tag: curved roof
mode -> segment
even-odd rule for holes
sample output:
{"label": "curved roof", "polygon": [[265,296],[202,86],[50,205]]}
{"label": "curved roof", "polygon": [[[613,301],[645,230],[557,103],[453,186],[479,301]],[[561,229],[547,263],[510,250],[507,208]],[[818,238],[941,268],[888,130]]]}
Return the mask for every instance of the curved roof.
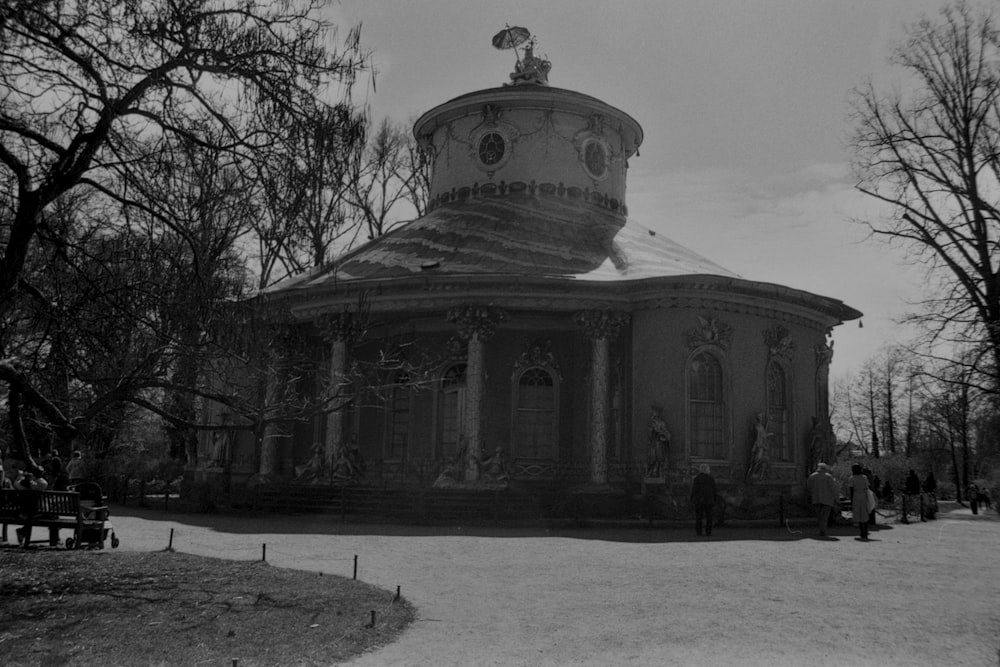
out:
{"label": "curved roof", "polygon": [[479,197],[475,200],[442,205],[420,219],[411,221],[339,258],[331,268],[290,279],[271,288],[270,293],[324,286],[343,281],[404,278],[413,275],[499,275],[547,277],[584,281],[630,281],[647,278],[700,274],[739,277],[729,270],[659,234],[617,215],[583,202],[524,194]]}

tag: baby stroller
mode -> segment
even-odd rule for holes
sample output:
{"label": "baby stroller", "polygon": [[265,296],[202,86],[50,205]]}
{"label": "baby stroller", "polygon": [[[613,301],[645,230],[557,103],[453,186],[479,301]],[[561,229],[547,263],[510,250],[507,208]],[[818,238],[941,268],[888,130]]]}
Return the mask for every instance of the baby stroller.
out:
{"label": "baby stroller", "polygon": [[115,534],[113,526],[109,518],[109,510],[105,504],[101,488],[98,484],[91,482],[85,482],[68,487],[70,491],[75,491],[80,494],[80,500],[81,516],[73,536],[65,540],[66,549],[81,548],[85,546],[90,547],[104,548],[105,543],[110,539],[111,547],[116,549],[119,545],[119,540]]}

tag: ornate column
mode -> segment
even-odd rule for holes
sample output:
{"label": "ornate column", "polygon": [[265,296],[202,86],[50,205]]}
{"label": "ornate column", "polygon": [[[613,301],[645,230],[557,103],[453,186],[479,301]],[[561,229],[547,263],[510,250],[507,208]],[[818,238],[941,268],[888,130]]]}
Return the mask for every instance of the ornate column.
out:
{"label": "ornate column", "polygon": [[466,464],[465,477],[466,481],[477,481],[479,477],[479,465],[482,453],[482,403],[485,390],[485,343],[495,332],[496,326],[505,319],[505,313],[501,309],[490,306],[463,306],[450,309],[446,318],[457,325],[459,335],[467,341],[466,387],[464,412],[465,420]]}
{"label": "ornate column", "polygon": [[361,334],[357,318],[351,313],[345,312],[337,314],[327,314],[320,317],[317,323],[325,341],[330,345],[330,361],[325,399],[327,414],[323,454],[324,470],[332,471],[333,460],[344,444],[344,417],[343,408],[352,397],[344,395],[350,386],[346,378],[347,364],[347,347]]}
{"label": "ornate column", "polygon": [[607,469],[607,460],[608,418],[610,407],[609,386],[609,371],[610,343],[628,321],[628,314],[620,311],[612,311],[590,310],[576,313],[573,317],[574,322],[583,329],[584,333],[591,341],[592,351],[590,405],[590,482],[596,484],[606,484],[608,480]]}

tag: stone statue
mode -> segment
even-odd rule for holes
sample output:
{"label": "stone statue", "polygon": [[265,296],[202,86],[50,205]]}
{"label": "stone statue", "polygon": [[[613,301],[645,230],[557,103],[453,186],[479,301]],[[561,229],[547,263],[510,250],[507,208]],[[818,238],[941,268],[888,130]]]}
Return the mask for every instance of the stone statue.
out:
{"label": "stone statue", "polygon": [[356,440],[353,436],[347,446],[340,447],[335,455],[331,473],[332,481],[337,482],[353,482],[365,476],[365,463]]}
{"label": "stone statue", "polygon": [[499,445],[492,456],[485,458],[482,462],[482,480],[484,483],[498,485],[506,485],[508,478],[508,474],[502,448]]}
{"label": "stone statue", "polygon": [[441,472],[432,484],[432,488],[448,488],[457,486],[464,481],[464,473],[466,453],[466,447],[464,444],[456,454],[454,458],[449,461],[446,461]]}
{"label": "stone statue", "polygon": [[547,60],[535,56],[533,52],[533,41],[530,41],[525,47],[524,57],[515,65],[515,72],[510,74],[511,83],[505,85],[529,84],[528,83],[543,85],[547,85],[547,75],[551,68],[551,62]]}
{"label": "stone statue", "polygon": [[757,413],[756,420],[754,426],[754,440],[746,473],[746,480],[750,481],[754,479],[763,479],[767,475],[769,463],[768,440],[769,435],[767,431],[764,417],[762,413]]}
{"label": "stone statue", "polygon": [[325,468],[324,455],[325,449],[323,443],[317,442],[312,447],[312,456],[306,464],[295,467],[296,481],[302,482],[315,483],[322,481],[324,468]]}
{"label": "stone statue", "polygon": [[653,406],[649,422],[649,436],[646,477],[663,477],[668,459],[671,436],[666,424],[662,417],[660,408]]}

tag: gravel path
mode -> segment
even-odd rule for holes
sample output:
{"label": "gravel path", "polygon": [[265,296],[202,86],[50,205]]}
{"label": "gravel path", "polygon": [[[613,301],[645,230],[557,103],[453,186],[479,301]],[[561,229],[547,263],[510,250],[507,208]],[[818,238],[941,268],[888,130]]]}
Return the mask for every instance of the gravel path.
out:
{"label": "gravel path", "polygon": [[1000,654],[1000,521],[994,512],[974,516],[963,507],[926,523],[884,526],[866,544],[856,540],[854,528],[833,528],[834,540],[815,540],[812,528],[717,528],[712,538],[696,538],[686,529],[527,530],[399,527],[343,524],[331,516],[239,518],[115,508],[112,518],[123,550],[158,550],[171,543],[177,551],[234,559],[265,559],[273,565],[352,577],[356,554],[358,578],[395,592],[396,586],[418,608],[418,619],[398,642],[350,663],[359,667],[394,665],[466,666],[471,665],[797,665],[829,666],[997,665]]}

